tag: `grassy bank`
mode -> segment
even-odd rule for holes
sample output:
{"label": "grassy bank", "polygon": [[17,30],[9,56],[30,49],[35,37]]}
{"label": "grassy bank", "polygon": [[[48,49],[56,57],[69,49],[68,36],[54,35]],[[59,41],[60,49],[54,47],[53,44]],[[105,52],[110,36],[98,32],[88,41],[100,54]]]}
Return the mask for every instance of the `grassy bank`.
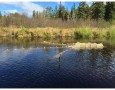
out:
{"label": "grassy bank", "polygon": [[115,38],[115,26],[112,26],[108,28],[97,28],[89,27],[73,28],[66,28],[68,29],[62,28],[53,28],[49,27],[45,28],[28,28],[20,27],[22,28],[10,27],[0,27],[0,36],[4,36],[4,37],[8,36],[10,37],[25,38],[25,37],[28,38],[34,37],[41,38],[39,37],[44,38],[50,38],[54,37],[52,38],[59,37],[67,37],[82,38],[86,38],[90,39],[97,38]]}

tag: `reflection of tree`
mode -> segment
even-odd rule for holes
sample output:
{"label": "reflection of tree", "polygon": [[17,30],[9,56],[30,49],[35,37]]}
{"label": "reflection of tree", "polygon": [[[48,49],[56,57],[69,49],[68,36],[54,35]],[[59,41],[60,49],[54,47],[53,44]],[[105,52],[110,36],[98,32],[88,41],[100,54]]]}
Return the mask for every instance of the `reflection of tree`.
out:
{"label": "reflection of tree", "polygon": [[76,53],[79,60],[79,61],[83,61],[84,55],[84,50],[78,50]]}
{"label": "reflection of tree", "polygon": [[106,75],[107,76],[111,74],[111,67],[110,69],[112,60],[111,59],[112,49],[108,48],[105,48],[101,50],[92,50],[88,51],[90,52],[89,62],[90,60],[89,66],[93,66],[92,67],[94,73],[98,73],[100,75]]}
{"label": "reflection of tree", "polygon": [[91,67],[93,68],[97,67],[96,66],[97,59],[96,59],[98,55],[98,51],[94,49],[93,50],[89,50],[90,55],[89,56],[89,61],[90,61],[89,65],[93,66]]}
{"label": "reflection of tree", "polygon": [[[59,58],[57,58],[58,60],[57,65],[58,63],[58,70],[60,70],[61,62],[62,57],[59,55]],[[64,48],[57,48],[58,52],[60,53],[64,51]]]}
{"label": "reflection of tree", "polygon": [[50,49],[50,47],[45,47],[44,50],[45,55],[48,60],[50,59],[49,55]]}
{"label": "reflection of tree", "polygon": [[[113,53],[113,49],[111,48],[103,48],[105,49],[101,51],[102,58],[101,61],[104,67],[104,68],[103,72],[106,73],[106,74],[112,72],[110,71],[111,69],[111,65],[113,64],[111,64],[113,61],[111,57],[111,56]],[[109,72],[108,73],[108,71],[109,71]]]}
{"label": "reflection of tree", "polygon": [[78,61],[77,60],[78,66],[79,64],[82,70],[84,68],[90,71],[89,73],[92,73],[95,77],[96,75],[99,76],[106,77],[111,76],[112,72],[111,68],[112,66],[112,62],[114,62],[113,58],[112,56],[115,50],[112,48],[106,47],[108,48],[105,48],[101,50],[96,49],[88,50],[77,50],[76,53],[76,58]]}
{"label": "reflection of tree", "polygon": [[60,70],[61,62],[61,57],[59,57],[58,66],[58,70]]}
{"label": "reflection of tree", "polygon": [[57,48],[57,49],[59,53],[64,51],[64,48]]}

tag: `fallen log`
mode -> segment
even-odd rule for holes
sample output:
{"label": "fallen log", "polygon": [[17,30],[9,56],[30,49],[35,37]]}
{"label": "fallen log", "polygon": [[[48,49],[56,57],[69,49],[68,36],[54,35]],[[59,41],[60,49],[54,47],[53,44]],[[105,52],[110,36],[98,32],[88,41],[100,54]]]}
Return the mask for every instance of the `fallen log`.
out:
{"label": "fallen log", "polygon": [[55,56],[53,57],[55,58],[59,58],[66,52],[71,50],[75,50],[86,49],[103,49],[104,47],[102,43],[99,44],[95,43],[80,43],[78,42],[72,45],[69,45],[68,47],[69,49],[62,52],[61,52]]}
{"label": "fallen log", "polygon": [[78,42],[73,45],[68,46],[68,48],[77,50],[82,49],[103,49],[104,47],[102,43],[99,44],[95,43],[80,43]]}

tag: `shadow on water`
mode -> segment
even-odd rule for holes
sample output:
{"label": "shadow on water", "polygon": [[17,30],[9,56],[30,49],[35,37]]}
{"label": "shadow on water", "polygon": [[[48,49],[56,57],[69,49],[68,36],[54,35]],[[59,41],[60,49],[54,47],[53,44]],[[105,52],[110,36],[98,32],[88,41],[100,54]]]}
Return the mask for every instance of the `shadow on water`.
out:
{"label": "shadow on water", "polygon": [[[75,88],[89,88],[94,87],[99,88],[114,87],[115,89],[115,44],[114,40],[86,40],[84,39],[80,40],[76,40],[71,38],[56,39],[45,39],[41,38],[37,39],[26,39],[6,38],[0,38],[0,87],[11,88],[11,87],[20,88],[33,88],[38,88],[36,87],[42,88],[40,87],[47,88],[55,87],[60,88],[70,88],[74,87]],[[88,49],[82,50],[70,50],[66,47],[62,45],[57,45],[60,44],[70,44],[75,43],[77,42],[95,42],[100,43],[100,42],[104,43],[105,48],[101,49],[96,49],[86,50]],[[53,58],[53,57],[61,52],[66,51],[64,50],[69,50],[68,52],[64,53],[61,57],[57,58]],[[50,44],[44,43],[45,41],[50,42]]]}

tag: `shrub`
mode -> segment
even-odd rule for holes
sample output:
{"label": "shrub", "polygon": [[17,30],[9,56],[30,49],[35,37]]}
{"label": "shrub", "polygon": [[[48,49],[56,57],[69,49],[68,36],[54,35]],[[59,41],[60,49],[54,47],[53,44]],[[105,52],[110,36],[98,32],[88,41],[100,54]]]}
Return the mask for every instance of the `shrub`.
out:
{"label": "shrub", "polygon": [[50,38],[51,36],[51,34],[47,32],[43,32],[43,37],[46,38]]}
{"label": "shrub", "polygon": [[115,30],[113,29],[109,30],[108,30],[106,34],[106,37],[109,38],[115,38]]}
{"label": "shrub", "polygon": [[77,38],[92,38],[93,36],[93,34],[90,28],[84,27],[86,28],[79,28],[79,30],[75,32],[74,33],[74,37]]}
{"label": "shrub", "polygon": [[97,31],[93,31],[93,38],[98,38],[99,37],[99,33]]}
{"label": "shrub", "polygon": [[79,31],[75,31],[74,34],[74,38],[76,39],[83,38],[83,36]]}
{"label": "shrub", "polygon": [[19,38],[28,37],[32,37],[32,33],[30,32],[26,29],[21,29],[21,30],[17,32],[16,37]]}

